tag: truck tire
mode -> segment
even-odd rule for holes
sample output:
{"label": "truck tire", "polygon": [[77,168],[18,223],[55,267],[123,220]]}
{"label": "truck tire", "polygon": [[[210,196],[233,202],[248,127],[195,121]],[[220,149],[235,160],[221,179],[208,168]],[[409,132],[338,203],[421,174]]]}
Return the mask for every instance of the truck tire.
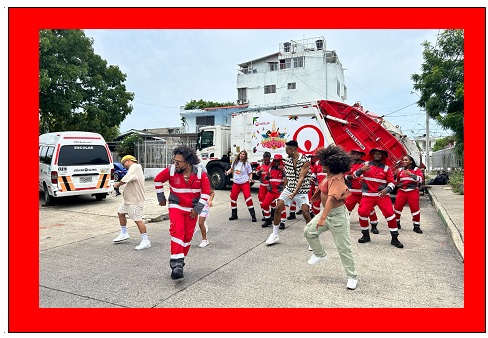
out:
{"label": "truck tire", "polygon": [[214,167],[210,169],[209,174],[208,172],[211,187],[215,190],[220,190],[224,189],[227,185],[227,179],[226,177],[223,169],[219,167]]}
{"label": "truck tire", "polygon": [[114,173],[114,181],[117,182],[119,181],[119,175],[116,173]]}
{"label": "truck tire", "polygon": [[95,194],[96,199],[97,201],[101,201],[105,199],[106,199],[107,194],[105,193],[101,193],[99,194]]}
{"label": "truck tire", "polygon": [[44,197],[44,205],[47,206],[51,206],[55,204],[55,197],[54,197],[50,195],[47,187],[45,183],[43,187]]}

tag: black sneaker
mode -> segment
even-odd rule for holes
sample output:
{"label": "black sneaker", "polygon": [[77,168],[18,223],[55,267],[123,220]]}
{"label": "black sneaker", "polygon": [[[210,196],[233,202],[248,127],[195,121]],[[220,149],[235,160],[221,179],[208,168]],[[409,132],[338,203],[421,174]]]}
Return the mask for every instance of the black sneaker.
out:
{"label": "black sneaker", "polygon": [[281,222],[279,226],[279,229],[285,229],[285,223]]}
{"label": "black sneaker", "polygon": [[289,217],[288,215],[287,220],[289,220],[296,219],[296,215],[295,212],[290,212]]}
{"label": "black sneaker", "polygon": [[301,215],[303,211],[301,209],[297,211],[296,210],[296,214],[300,215],[300,213]]}

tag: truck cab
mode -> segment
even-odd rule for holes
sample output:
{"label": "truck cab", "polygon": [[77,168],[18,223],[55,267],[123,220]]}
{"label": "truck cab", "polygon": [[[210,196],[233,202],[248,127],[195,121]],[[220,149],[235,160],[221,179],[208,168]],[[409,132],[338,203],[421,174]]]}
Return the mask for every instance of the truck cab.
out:
{"label": "truck cab", "polygon": [[231,183],[229,177],[225,175],[225,171],[230,168],[230,157],[231,145],[230,126],[217,125],[215,126],[211,126],[201,127],[198,133],[197,144],[197,154],[201,161],[201,164],[206,167],[212,188],[216,190],[224,189],[227,185]]}

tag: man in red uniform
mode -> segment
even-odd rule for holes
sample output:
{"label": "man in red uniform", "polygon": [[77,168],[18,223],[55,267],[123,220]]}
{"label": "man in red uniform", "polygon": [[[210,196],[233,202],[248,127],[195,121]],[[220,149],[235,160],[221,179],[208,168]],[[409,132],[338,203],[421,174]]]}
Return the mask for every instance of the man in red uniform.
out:
{"label": "man in red uniform", "polygon": [[[362,196],[361,184],[361,180],[353,177],[353,173],[364,165],[364,160],[361,158],[366,155],[362,150],[358,149],[354,149],[349,152],[352,158],[351,169],[345,176],[345,181],[351,194],[346,198],[345,203],[347,209],[350,213],[356,205],[360,203]],[[374,208],[369,216],[371,228],[371,233],[378,234],[377,226],[378,222],[377,217]]]}
{"label": "man in red uniform", "polygon": [[169,181],[170,192],[168,200],[168,207],[170,222],[170,226],[169,230],[171,238],[171,247],[170,266],[172,270],[171,279],[178,279],[183,278],[184,259],[188,253],[198,217],[209,198],[210,192],[210,183],[206,174],[196,165],[200,162],[194,150],[184,145],[180,145],[173,150],[174,164],[160,172],[154,179],[159,205],[164,206],[167,202],[164,194],[163,183]]}
{"label": "man in red uniform", "polygon": [[[285,175],[284,168],[282,164],[282,154],[274,154],[273,161],[266,174],[266,178],[269,183],[265,197],[262,203],[262,209],[264,213],[264,219],[265,223],[262,224],[262,227],[267,227],[271,225],[273,221],[271,217],[270,206],[280,195],[283,190],[284,186],[284,179]],[[284,228],[283,218],[279,227]],[[286,218],[286,210],[284,215]]]}
{"label": "man in red uniform", "polygon": [[263,155],[262,163],[258,165],[256,169],[256,173],[259,177],[260,185],[258,193],[258,197],[263,215],[262,221],[264,221],[266,217],[265,215],[265,211],[262,204],[268,189],[269,181],[265,178],[271,165],[271,153],[266,151]]}
{"label": "man in red uniform", "polygon": [[368,218],[375,206],[378,206],[387,221],[391,236],[391,244],[398,248],[403,248],[403,244],[398,239],[398,230],[391,200],[389,195],[393,190],[395,186],[393,173],[390,167],[386,165],[382,160],[388,156],[387,150],[379,148],[372,148],[369,154],[373,156],[373,161],[366,162],[357,170],[353,174],[354,178],[362,177],[362,196],[358,211],[360,224],[363,236],[357,241],[360,243],[365,243],[370,241]]}

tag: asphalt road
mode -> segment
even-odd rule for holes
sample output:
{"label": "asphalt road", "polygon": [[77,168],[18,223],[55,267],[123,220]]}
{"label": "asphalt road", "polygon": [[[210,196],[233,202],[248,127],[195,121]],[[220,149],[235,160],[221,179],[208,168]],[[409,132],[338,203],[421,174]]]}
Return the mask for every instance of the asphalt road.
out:
{"label": "asphalt road", "polygon": [[[378,209],[380,235],[372,235],[372,242],[361,244],[356,241],[361,235],[356,210],[351,215],[351,236],[359,282],[356,290],[347,290],[345,274],[330,234],[326,233],[320,237],[329,256],[328,262],[310,266],[306,263],[311,254],[302,233],[305,223],[301,216],[286,223],[287,228],[280,231],[280,242],[269,247],[264,243],[272,229],[261,227],[260,216],[257,223],[252,223],[241,193],[238,200],[238,220],[228,221],[230,214],[229,189],[217,191],[208,221],[210,246],[199,249],[200,233],[196,233],[186,261],[184,280],[176,281],[170,280],[167,208],[158,206],[152,181],[147,181],[145,214],[151,248],[140,251],[133,250],[141,239],[133,221],[128,221],[129,240],[118,245],[112,242],[119,232],[117,209],[122,201],[120,196],[110,195],[103,201],[96,201],[94,197],[78,197],[61,200],[55,207],[42,206],[41,193],[39,207],[40,216],[39,233],[40,260],[39,303],[41,308],[61,307],[66,308],[220,308],[462,308],[464,304],[464,265],[455,248],[452,241],[427,196],[421,196],[421,223],[424,234],[413,233],[408,206],[404,209],[399,239],[405,246],[402,250],[392,246],[386,223]],[[257,187],[252,187],[252,193],[257,215],[261,214],[257,198]]]}

